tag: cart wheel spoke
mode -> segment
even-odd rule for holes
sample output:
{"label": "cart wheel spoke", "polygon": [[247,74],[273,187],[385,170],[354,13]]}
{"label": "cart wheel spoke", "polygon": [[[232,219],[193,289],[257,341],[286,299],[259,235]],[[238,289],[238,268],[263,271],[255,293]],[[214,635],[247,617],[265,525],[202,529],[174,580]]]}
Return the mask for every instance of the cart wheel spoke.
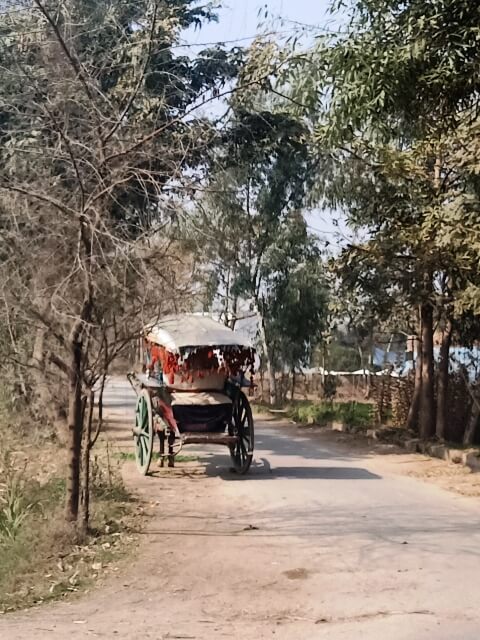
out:
{"label": "cart wheel spoke", "polygon": [[135,453],[137,466],[139,470],[143,475],[147,476],[152,457],[154,436],[153,423],[153,413],[150,395],[144,388],[138,397],[137,402],[135,415],[136,421],[136,426],[139,431],[138,435],[134,435]]}
{"label": "cart wheel spoke", "polygon": [[245,423],[247,415],[247,410],[246,406],[243,406],[240,420],[242,427],[246,424]]}
{"label": "cart wheel spoke", "polygon": [[249,469],[253,456],[253,448],[254,444],[253,440],[254,428],[253,418],[250,405],[246,396],[242,391],[239,390],[232,409],[232,419],[229,428],[229,433],[238,437],[237,441],[230,449],[233,464],[236,471],[241,474],[245,474]]}
{"label": "cart wheel spoke", "polygon": [[246,458],[247,454],[247,449],[245,448],[245,444],[243,438],[240,438],[239,441],[240,446],[241,454],[243,458]]}

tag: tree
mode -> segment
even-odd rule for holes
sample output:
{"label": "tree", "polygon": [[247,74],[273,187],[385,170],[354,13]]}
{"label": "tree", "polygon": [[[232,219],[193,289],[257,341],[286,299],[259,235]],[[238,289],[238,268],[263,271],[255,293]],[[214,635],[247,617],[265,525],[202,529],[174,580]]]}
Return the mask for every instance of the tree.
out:
{"label": "tree", "polygon": [[[196,239],[204,272],[209,283],[209,306],[218,297],[226,321],[234,324],[243,314],[240,309],[241,300],[249,307],[246,315],[254,315],[257,320],[262,351],[269,377],[271,403],[276,402],[275,361],[288,357],[290,367],[306,359],[309,344],[319,334],[316,326],[308,336],[312,324],[322,326],[319,316],[324,300],[324,290],[321,279],[313,283],[320,273],[320,260],[317,249],[308,234],[304,220],[298,211],[302,204],[311,173],[310,158],[306,142],[307,131],[299,120],[282,111],[274,110],[249,111],[234,102],[232,116],[221,137],[213,147],[209,157],[208,176],[202,188],[203,194],[197,202],[199,214],[193,218],[189,232],[191,238]],[[298,336],[298,342],[287,347],[287,334],[295,317],[300,321],[298,302],[309,307],[303,331]],[[284,351],[279,351],[278,342],[281,336]],[[318,292],[318,297],[310,308],[310,303]]]}
{"label": "tree", "polygon": [[20,367],[33,371],[32,387],[47,407],[61,388],[56,417],[68,425],[68,461],[66,519],[76,521],[79,509],[81,447],[87,400],[98,377],[104,375],[112,360],[139,330],[143,320],[174,306],[178,272],[182,269],[176,247],[167,241],[153,246],[152,233],[160,230],[177,202],[168,195],[171,182],[180,187],[184,172],[197,166],[212,134],[210,124],[194,117],[195,109],[206,100],[216,99],[225,83],[235,75],[239,57],[218,48],[200,53],[195,59],[174,55],[181,29],[214,17],[209,6],[198,7],[193,0],[145,0],[113,4],[107,1],[47,2],[36,0],[29,6],[0,15],[2,66],[0,73],[0,140],[2,155],[0,162],[0,264],[4,310],[15,325],[8,355]]}
{"label": "tree", "polygon": [[296,369],[310,364],[316,347],[322,340],[328,313],[328,295],[322,258],[316,242],[308,233],[304,218],[297,214],[277,236],[275,242],[265,257],[266,269],[269,275],[265,280],[265,290],[262,300],[262,314],[265,323],[267,348],[276,370],[288,369],[292,376],[292,385],[291,400],[294,394]]}
{"label": "tree", "polygon": [[[372,251],[377,262],[385,267],[385,282],[407,294],[413,308],[420,304],[422,323],[422,382],[419,392],[420,433],[427,438],[435,432],[435,413],[433,367],[433,322],[439,319],[446,328],[451,325],[453,310],[472,301],[475,289],[472,282],[478,269],[478,253],[465,245],[478,233],[475,161],[459,140],[470,140],[468,147],[473,151],[473,133],[478,119],[479,80],[475,70],[479,61],[477,34],[478,9],[466,0],[441,0],[432,4],[415,0],[399,3],[395,0],[358,0],[353,4],[350,23],[344,34],[319,38],[310,55],[299,56],[273,89],[284,94],[299,111],[311,119],[318,152],[319,180],[319,198],[327,205],[343,208],[350,223],[366,230],[369,242],[359,250]],[[441,377],[439,407],[445,407],[448,382],[448,368],[443,364],[438,372]],[[441,418],[436,429],[440,436],[444,429]],[[449,340],[447,331],[443,352],[448,352]],[[352,256],[358,255],[358,248],[352,248]]]}

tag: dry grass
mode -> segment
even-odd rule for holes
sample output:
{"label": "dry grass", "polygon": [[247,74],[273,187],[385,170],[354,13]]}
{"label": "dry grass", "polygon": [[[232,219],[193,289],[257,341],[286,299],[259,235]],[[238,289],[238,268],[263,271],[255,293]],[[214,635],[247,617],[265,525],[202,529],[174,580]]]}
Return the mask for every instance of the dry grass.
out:
{"label": "dry grass", "polygon": [[33,442],[0,426],[0,436],[3,454],[0,460],[0,614],[87,590],[98,580],[118,569],[117,564],[128,551],[134,539],[132,532],[139,509],[124,489],[118,469],[105,464],[103,453],[97,451],[93,466],[92,514],[91,519],[92,533],[81,539],[73,528],[63,519],[63,506],[65,490],[63,452],[54,442]]}

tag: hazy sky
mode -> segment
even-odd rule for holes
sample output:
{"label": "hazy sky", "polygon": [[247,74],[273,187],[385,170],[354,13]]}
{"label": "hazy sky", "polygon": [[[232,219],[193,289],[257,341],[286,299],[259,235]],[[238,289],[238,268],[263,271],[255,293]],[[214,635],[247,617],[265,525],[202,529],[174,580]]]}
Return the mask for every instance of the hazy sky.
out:
{"label": "hazy sky", "polygon": [[328,14],[329,0],[268,0],[264,2],[257,0],[226,0],[219,12],[219,20],[218,24],[213,23],[204,27],[189,38],[191,42],[220,41],[241,39],[254,36],[260,23],[265,21],[263,9],[268,8],[269,17],[274,18],[280,16],[285,19],[285,24],[276,26],[280,32],[295,28],[294,22],[325,28],[332,24],[333,17]]}
{"label": "hazy sky", "polygon": [[[219,22],[203,26],[201,30],[189,31],[186,36],[189,45],[196,44],[201,45],[218,42],[231,42],[231,46],[235,46],[235,41],[240,46],[248,46],[249,40],[253,38],[258,31],[274,31],[287,36],[302,25],[317,27],[319,31],[334,30],[342,21],[342,17],[338,15],[332,16],[328,11],[331,0],[269,0],[262,2],[258,0],[225,0],[219,12]],[[312,231],[328,242],[332,249],[338,248],[350,233],[343,223],[339,215],[316,210],[307,215],[307,221]],[[267,24],[265,24],[264,9],[268,8]],[[281,17],[283,21],[276,20]]]}

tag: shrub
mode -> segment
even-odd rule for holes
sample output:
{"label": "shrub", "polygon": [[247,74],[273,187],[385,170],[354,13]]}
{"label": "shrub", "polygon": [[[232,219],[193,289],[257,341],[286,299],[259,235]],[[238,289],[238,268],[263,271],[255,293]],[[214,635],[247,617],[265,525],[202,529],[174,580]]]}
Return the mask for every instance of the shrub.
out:
{"label": "shrub", "polygon": [[32,503],[28,502],[25,497],[25,483],[23,477],[24,469],[19,469],[15,467],[10,452],[5,452],[0,465],[0,541],[7,539],[14,540],[19,533],[22,525],[32,508]]}
{"label": "shrub", "polygon": [[339,421],[351,426],[366,427],[371,425],[372,419],[372,408],[370,404],[353,402],[341,403],[314,403],[307,401],[303,401],[293,405],[288,408],[287,412],[290,418],[296,422],[303,423],[312,423],[323,425],[333,421]]}

